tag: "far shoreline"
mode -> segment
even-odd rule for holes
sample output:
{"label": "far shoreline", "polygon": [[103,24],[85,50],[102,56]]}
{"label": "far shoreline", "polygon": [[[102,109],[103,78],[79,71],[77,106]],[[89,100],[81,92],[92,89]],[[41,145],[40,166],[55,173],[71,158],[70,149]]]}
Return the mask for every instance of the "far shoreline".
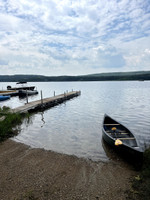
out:
{"label": "far shoreline", "polygon": [[72,75],[68,75],[52,76],[48,76],[32,74],[25,74],[7,75],[0,75],[0,82],[72,82],[95,81],[146,81],[150,80],[150,71],[132,71],[128,72],[112,72],[92,74],[82,75],[75,75],[77,76]]}

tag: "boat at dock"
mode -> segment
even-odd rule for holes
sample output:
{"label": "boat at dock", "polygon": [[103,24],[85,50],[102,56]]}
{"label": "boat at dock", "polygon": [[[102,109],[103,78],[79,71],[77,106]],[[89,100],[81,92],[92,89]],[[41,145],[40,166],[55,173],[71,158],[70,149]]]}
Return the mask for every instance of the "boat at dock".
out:
{"label": "boat at dock", "polygon": [[0,95],[3,96],[17,96],[18,94],[18,90],[0,90]]}
{"label": "boat at dock", "polygon": [[18,93],[20,98],[21,97],[22,97],[34,95],[38,94],[38,91],[36,90],[26,90],[22,89],[18,91],[20,92]]}
{"label": "boat at dock", "polygon": [[8,90],[22,90],[20,89],[25,90],[34,90],[35,86],[28,86],[24,84],[27,84],[27,82],[18,82],[15,84],[21,84],[21,86],[19,87],[11,87],[10,85],[8,86],[7,87]]}
{"label": "boat at dock", "polygon": [[2,101],[10,99],[10,96],[1,96],[0,94],[0,101]]}
{"label": "boat at dock", "polygon": [[104,117],[102,131],[102,135],[104,140],[115,150],[125,158],[128,160],[131,160],[140,163],[142,163],[143,159],[143,151],[141,147],[139,145],[136,138],[132,132],[130,130],[120,123],[113,119],[109,116],[105,114]]}

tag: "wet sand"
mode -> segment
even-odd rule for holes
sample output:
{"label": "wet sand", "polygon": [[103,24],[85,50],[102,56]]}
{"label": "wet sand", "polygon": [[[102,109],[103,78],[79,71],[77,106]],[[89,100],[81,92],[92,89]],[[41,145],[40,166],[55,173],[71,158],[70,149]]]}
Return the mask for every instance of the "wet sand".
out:
{"label": "wet sand", "polygon": [[34,149],[21,143],[17,143],[9,139],[8,140],[0,144],[0,200],[23,200],[28,199],[35,200],[115,200],[125,200],[127,196],[127,191],[130,190],[131,185],[130,180],[137,172],[129,165],[121,161],[97,162],[76,157],[57,153],[40,149]]}

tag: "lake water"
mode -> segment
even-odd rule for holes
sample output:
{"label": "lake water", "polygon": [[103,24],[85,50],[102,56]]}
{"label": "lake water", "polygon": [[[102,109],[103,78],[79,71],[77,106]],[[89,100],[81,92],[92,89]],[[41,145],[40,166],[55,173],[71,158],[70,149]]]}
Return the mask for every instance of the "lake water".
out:
{"label": "lake water", "polygon": [[[35,100],[40,99],[40,92],[42,89],[43,96],[44,98],[53,96],[55,90],[56,95],[63,93],[66,91],[77,90],[81,90],[81,96],[77,97],[55,107],[48,109],[43,112],[33,113],[29,119],[25,119],[20,128],[21,128],[20,133],[13,139],[15,140],[37,148],[41,148],[71,155],[74,155],[95,160],[107,161],[108,159],[102,140],[102,123],[105,112],[106,113],[122,123],[130,129],[136,136],[140,145],[144,149],[150,145],[150,82],[146,81],[142,82],[138,81],[124,81],[120,82],[44,82],[28,83],[28,85],[35,85],[39,93],[38,95],[29,97],[29,102]],[[0,107],[4,105],[13,108],[17,107],[26,103],[26,99],[19,99],[19,97],[12,97],[11,99],[0,103]],[[15,83],[0,83],[0,89],[6,89],[7,85],[15,86]]]}

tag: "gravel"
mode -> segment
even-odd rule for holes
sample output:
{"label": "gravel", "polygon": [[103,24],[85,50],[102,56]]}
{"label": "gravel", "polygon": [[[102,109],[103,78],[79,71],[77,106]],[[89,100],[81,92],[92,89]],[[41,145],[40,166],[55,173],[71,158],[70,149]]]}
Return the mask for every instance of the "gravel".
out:
{"label": "gravel", "polygon": [[0,144],[0,200],[63,200],[125,200],[127,197],[127,191],[130,190],[131,185],[130,180],[137,172],[129,165],[123,161],[95,162],[93,161],[75,157],[41,149],[31,148],[23,144],[8,139],[8,140]]}

